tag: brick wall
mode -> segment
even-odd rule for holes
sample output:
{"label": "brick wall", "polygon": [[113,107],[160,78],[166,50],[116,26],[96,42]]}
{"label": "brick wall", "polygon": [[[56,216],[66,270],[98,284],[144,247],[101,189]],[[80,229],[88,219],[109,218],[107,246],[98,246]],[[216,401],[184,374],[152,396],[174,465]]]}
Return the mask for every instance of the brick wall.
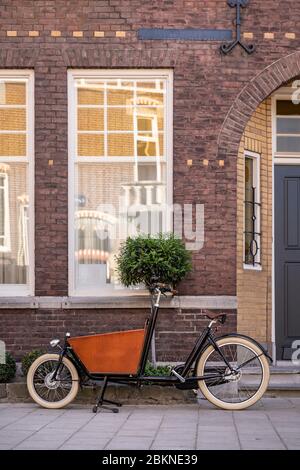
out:
{"label": "brick wall", "polygon": [[[271,99],[269,98],[262,103],[253,114],[244,132],[240,145],[237,167],[237,195],[238,199],[237,208],[237,287],[238,309],[238,321],[237,326],[239,332],[252,336],[258,340],[267,343],[271,342],[272,290],[272,131],[271,108]],[[260,154],[260,187],[261,209],[261,270],[245,269],[243,263],[244,247],[244,199],[245,176],[244,165],[245,159],[244,155],[245,149]]]}
{"label": "brick wall", "polygon": [[[59,338],[63,340],[65,332],[70,331],[72,336],[102,332],[116,331],[134,328],[142,328],[149,313],[148,311],[139,309],[123,309],[118,311],[110,309],[92,310],[44,310],[40,311],[32,310],[28,311],[16,309],[5,314],[0,313],[0,331],[5,331],[5,339],[8,350],[13,352],[17,359],[21,359],[25,353],[34,349],[42,349],[49,351],[49,341],[54,338]],[[156,347],[158,360],[165,361],[177,361],[184,360],[190,352],[195,341],[205,326],[207,326],[208,320],[203,318],[204,314],[221,313],[217,311],[199,310],[161,309],[156,328]],[[219,328],[219,334],[236,331],[236,311],[227,311],[228,315],[226,324]]]}
{"label": "brick wall", "polygon": [[[235,295],[237,291],[236,261],[237,189],[236,183],[238,146],[247,121],[259,103],[281,84],[300,74],[299,45],[300,3],[293,0],[252,1],[242,13],[242,31],[257,47],[256,52],[249,57],[239,46],[228,56],[220,54],[220,42],[138,41],[137,30],[142,27],[165,27],[234,28],[235,10],[228,7],[226,0],[189,1],[181,0],[72,0],[2,0],[0,7],[0,68],[33,68],[35,73],[35,271],[35,294],[41,296],[66,296],[68,292],[68,223],[67,78],[67,68],[172,68],[174,72],[174,203],[205,203],[205,244],[202,250],[193,253],[193,271],[179,289],[182,295]],[[40,319],[39,336],[51,336],[47,320],[53,325],[52,330],[60,330],[65,324],[62,318],[68,318],[69,311],[63,314],[59,311],[19,312],[2,308],[0,314],[2,328],[0,334],[12,350],[18,349],[14,337],[22,338],[24,326],[34,314]],[[77,311],[71,314],[82,321],[83,316]],[[266,334],[264,329],[259,329],[259,337],[263,338]],[[117,324],[113,315],[110,319],[111,326]],[[87,317],[97,314],[88,310]],[[30,324],[37,331],[37,322]],[[187,166],[187,160],[192,160],[192,166]],[[53,166],[48,165],[49,160],[53,160]],[[7,327],[8,322],[12,322],[12,328]]]}

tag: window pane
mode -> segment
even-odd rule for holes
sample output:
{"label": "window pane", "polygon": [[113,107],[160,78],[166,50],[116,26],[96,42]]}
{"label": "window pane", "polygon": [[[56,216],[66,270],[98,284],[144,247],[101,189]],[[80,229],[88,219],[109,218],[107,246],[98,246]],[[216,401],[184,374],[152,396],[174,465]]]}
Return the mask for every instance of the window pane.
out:
{"label": "window pane", "polygon": [[[0,134],[0,156],[26,156],[26,134]],[[1,115],[1,109],[0,112]]]}
{"label": "window pane", "polygon": [[104,156],[104,136],[101,134],[78,134],[78,156]]}
{"label": "window pane", "polygon": [[134,127],[133,126],[133,108],[121,108],[115,107],[117,108],[108,108],[108,131],[133,131]]}
{"label": "window pane", "polygon": [[[165,201],[166,186],[165,181],[166,174],[164,164],[159,167],[155,164],[140,166],[138,170],[135,162],[130,163],[81,163],[77,165],[76,191],[75,196],[76,205],[75,210],[75,255],[76,287],[85,291],[100,291],[106,286],[109,290],[119,283],[115,270],[115,256],[118,252],[120,241],[125,238],[133,227],[139,226],[142,230],[144,226],[139,219],[139,213],[152,207],[158,211],[158,216],[153,218],[153,224],[158,220],[162,221],[163,215],[157,204]],[[135,217],[127,219],[127,212],[130,207],[138,207],[139,211]],[[136,179],[138,173],[140,178]],[[149,223],[151,229],[151,219]]]}
{"label": "window pane", "polygon": [[78,130],[85,131],[104,131],[104,112],[103,108],[78,108]]}
{"label": "window pane", "polygon": [[100,83],[90,83],[86,82],[86,87],[85,89],[83,85],[78,84],[79,87],[77,93],[78,104],[81,105],[103,105],[104,103],[104,94],[103,87],[104,87],[103,83],[99,82]]}
{"label": "window pane", "polygon": [[108,91],[107,92],[108,96],[107,101],[108,105],[121,106],[119,105],[126,106],[132,106],[134,102],[133,101],[134,97],[133,86],[133,82],[128,83],[120,84],[116,82],[107,82]]}
{"label": "window pane", "polygon": [[252,203],[253,199],[253,194],[254,176],[253,172],[254,170],[253,159],[245,157],[245,220],[244,224],[245,230],[245,264],[253,264],[253,258],[251,254],[250,249],[252,237],[251,233],[253,229],[252,219],[253,209]]}
{"label": "window pane", "polygon": [[164,95],[163,90],[158,89],[158,90],[154,89],[154,90],[149,89],[149,87],[146,88],[138,87],[137,94],[136,102],[138,105],[142,105],[153,106],[158,105],[162,106],[164,103]]}
{"label": "window pane", "polygon": [[153,130],[152,119],[146,116],[138,116],[137,118],[138,130],[139,134],[140,132],[144,132],[146,131],[152,133]]}
{"label": "window pane", "polygon": [[108,134],[108,156],[129,156],[134,157],[134,134],[133,133],[129,134]]}
{"label": "window pane", "polygon": [[[146,80],[144,81],[137,81],[137,87],[138,89],[142,89],[148,91],[148,89],[152,90],[153,92],[153,89],[157,88],[157,81],[155,80],[150,80],[152,81]],[[160,89],[160,83],[158,80],[158,86]]]}
{"label": "window pane", "polygon": [[26,183],[27,179],[27,164],[15,163],[17,164],[0,164],[1,183],[0,192],[0,232],[1,237],[0,254],[0,284],[26,284],[28,280],[28,265],[29,261],[28,246],[28,192]]}
{"label": "window pane", "polygon": [[16,109],[0,108],[0,130],[21,130],[25,131],[26,129],[26,111],[24,108]]}
{"label": "window pane", "polygon": [[157,177],[157,168],[156,164],[143,163],[139,162],[138,167],[138,180],[141,181],[156,181]]}
{"label": "window pane", "polygon": [[299,153],[300,151],[300,135],[299,137],[289,136],[280,136],[278,137],[277,138],[277,152],[295,152]]}
{"label": "window pane", "polygon": [[1,173],[0,176],[0,236],[1,246],[4,246],[5,242],[5,214],[6,211],[5,206],[5,196],[6,184],[7,176],[3,173]]}
{"label": "window pane", "polygon": [[159,155],[159,153],[158,142],[146,141],[142,141],[138,140],[137,143],[138,156],[155,156]]}
{"label": "window pane", "polygon": [[11,82],[3,80],[3,82],[0,78],[0,105],[26,105],[26,83],[19,82]]}
{"label": "window pane", "polygon": [[275,103],[277,103],[277,115],[300,115],[300,105],[292,104],[294,103],[290,100],[279,100]]}
{"label": "window pane", "polygon": [[300,118],[277,118],[277,133],[286,134],[300,134]]}
{"label": "window pane", "polygon": [[152,120],[152,125],[154,129],[163,130],[164,130],[164,109],[162,108],[150,107],[146,107],[138,106],[136,110],[137,117],[138,121],[141,120],[148,120],[148,121]]}

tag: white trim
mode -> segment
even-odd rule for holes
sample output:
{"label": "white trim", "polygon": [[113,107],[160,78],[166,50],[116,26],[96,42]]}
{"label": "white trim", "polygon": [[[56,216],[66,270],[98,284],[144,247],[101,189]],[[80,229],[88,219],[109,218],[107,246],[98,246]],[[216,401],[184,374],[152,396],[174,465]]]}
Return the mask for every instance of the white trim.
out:
{"label": "white trim", "polygon": [[[23,163],[28,165],[27,172],[27,185],[29,200],[29,231],[28,235],[29,241],[29,253],[28,284],[4,284],[0,285],[0,298],[12,295],[16,297],[23,296],[34,296],[34,271],[35,267],[34,246],[34,74],[33,70],[27,69],[11,69],[9,70],[0,70],[0,80],[13,82],[18,81],[22,82],[27,81],[26,94],[26,105],[19,105],[7,106],[10,108],[26,108],[26,117],[27,129],[25,133],[27,136],[26,142],[27,146],[27,156],[21,157],[0,157],[0,163]],[[6,131],[13,134],[15,132]],[[1,106],[6,107],[6,105]]]}
{"label": "white trim", "polygon": [[0,178],[4,178],[3,188],[0,187],[3,191],[4,205],[4,215],[3,213],[4,221],[4,233],[3,237],[4,241],[3,246],[1,244],[0,248],[0,252],[9,252],[11,249],[10,223],[9,200],[9,196],[8,177],[7,173],[3,172],[0,172]]}
{"label": "white trim", "polygon": [[246,270],[258,271],[262,271],[262,267],[261,265],[255,266],[249,264],[249,265],[244,263],[243,265],[243,269]]}
{"label": "white trim", "polygon": [[[75,289],[75,275],[74,262],[75,242],[74,231],[75,209],[74,199],[75,187],[75,167],[74,163],[75,155],[75,150],[77,147],[77,138],[76,125],[73,113],[73,107],[76,106],[76,97],[75,88],[73,84],[74,78],[73,71],[69,70],[68,73],[68,261],[68,287],[69,295],[74,295]],[[72,102],[74,106],[70,106]]]}
{"label": "white trim", "polygon": [[300,165],[300,156],[294,157],[293,158],[289,157],[277,157],[275,154],[274,159],[274,163],[277,165]]}
{"label": "white trim", "polygon": [[300,152],[277,152],[277,136],[295,137],[295,136],[300,138],[300,133],[296,134],[291,134],[277,133],[277,117],[292,119],[300,119],[300,115],[295,116],[283,115],[277,115],[277,101],[284,100],[292,100],[292,95],[295,91],[295,88],[289,87],[283,87],[272,94],[271,98],[271,105],[272,127],[272,143],[273,159],[275,159],[278,164],[282,163],[280,160],[283,158],[300,158]]}
{"label": "white trim", "polygon": [[[261,158],[261,154],[248,150],[244,150],[244,184],[243,189],[244,201],[245,199],[245,159],[248,158],[252,159],[254,163],[253,174],[253,184],[257,191],[257,203],[261,203],[261,191],[260,178],[261,164],[260,162]],[[243,269],[251,269],[257,271],[261,271],[263,266],[259,265],[253,266],[253,265],[245,263],[245,205],[244,203],[243,214],[243,265]],[[260,206],[258,206],[256,231],[261,233],[261,211]],[[261,261],[261,248],[262,244],[260,239],[258,237],[257,244],[258,242],[258,247],[257,262],[260,263]]]}
{"label": "white trim", "polygon": [[77,163],[135,163],[136,158],[138,162],[145,163],[156,163],[158,158],[161,163],[166,163],[167,161],[166,157],[164,156],[152,157],[144,156],[146,157],[131,157],[120,156],[102,157],[92,156],[84,157],[80,156],[76,159]]}
{"label": "white trim", "polygon": [[275,307],[275,183],[274,179],[275,170],[274,172],[275,165],[276,135],[276,99],[274,94],[271,98],[271,128],[272,136],[271,134],[272,144],[272,251],[272,271],[271,278],[272,276],[271,286],[272,292],[271,299],[272,303],[271,324],[271,331],[272,353],[272,357],[276,364],[276,330]]}
{"label": "white trim", "polygon": [[[173,197],[173,169],[172,165],[173,147],[173,71],[169,69],[95,69],[91,70],[81,69],[68,71],[68,168],[69,182],[68,186],[69,234],[68,252],[69,262],[69,296],[87,295],[89,297],[97,297],[101,296],[101,291],[92,293],[80,291],[76,293],[75,284],[75,261],[74,257],[75,245],[74,221],[75,215],[75,204],[74,200],[75,188],[75,163],[94,163],[133,162],[137,161],[163,163],[165,161],[167,166],[166,171],[166,201],[167,207],[172,205]],[[74,84],[75,79],[94,78],[98,80],[105,79],[111,79],[116,80],[116,76],[124,79],[128,78],[145,81],[162,80],[166,80],[166,87],[164,117],[164,127],[165,131],[164,140],[164,156],[156,157],[138,157],[135,155],[132,157],[81,157],[77,156],[77,132],[76,117],[74,111],[74,106],[76,110],[77,100],[76,88]],[[172,215],[170,211],[167,218],[167,231],[172,230]],[[109,295],[116,296],[120,296],[120,289],[115,289],[116,292],[110,291]],[[164,91],[154,88],[147,91],[155,93]],[[107,156],[107,144],[104,143],[104,152]],[[104,289],[103,296],[107,295],[107,291]],[[102,107],[105,108],[107,104],[105,101]],[[107,122],[103,121],[106,128],[107,128]],[[148,108],[158,107],[153,105]],[[124,294],[129,296],[124,289]],[[146,107],[141,104],[141,108]]]}
{"label": "white trim", "polygon": [[28,163],[29,160],[28,159],[26,156],[21,157],[21,156],[16,157],[12,156],[0,156],[0,163],[8,163],[6,164],[13,163]]}

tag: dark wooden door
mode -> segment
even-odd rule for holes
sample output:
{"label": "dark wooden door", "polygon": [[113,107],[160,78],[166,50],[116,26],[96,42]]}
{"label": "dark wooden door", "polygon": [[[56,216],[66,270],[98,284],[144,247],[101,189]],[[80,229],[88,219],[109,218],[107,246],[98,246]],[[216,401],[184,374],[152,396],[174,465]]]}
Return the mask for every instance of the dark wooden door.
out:
{"label": "dark wooden door", "polygon": [[277,356],[278,360],[286,360],[291,359],[293,341],[300,338],[300,166],[292,165],[286,166],[276,165],[275,170],[275,272],[275,318],[276,316],[275,329]]}

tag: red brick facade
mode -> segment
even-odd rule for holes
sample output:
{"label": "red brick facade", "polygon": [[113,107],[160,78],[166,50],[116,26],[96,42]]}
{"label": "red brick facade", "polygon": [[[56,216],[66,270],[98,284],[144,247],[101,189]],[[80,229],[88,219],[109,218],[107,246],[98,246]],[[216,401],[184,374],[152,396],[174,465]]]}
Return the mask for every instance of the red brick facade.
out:
{"label": "red brick facade", "polygon": [[[2,0],[0,7],[0,68],[32,68],[35,75],[35,296],[68,296],[68,182],[67,69],[72,68],[170,68],[174,70],[174,203],[200,203],[205,205],[205,242],[203,250],[193,253],[193,270],[179,290],[184,295],[236,296],[236,161],[240,139],[247,121],[259,103],[283,83],[300,74],[299,36],[300,4],[294,1],[267,0],[263,2],[251,0],[249,6],[242,11],[242,32],[252,32],[256,51],[250,56],[237,46],[227,57],[220,52],[220,42],[142,41],[137,39],[137,30],[142,27],[199,28],[234,29],[235,10],[228,7],[226,0],[189,1],[181,0],[155,0],[151,1],[121,0],[51,0]],[[19,310],[0,308],[0,338],[6,341],[8,349],[20,356],[22,352],[46,344],[48,339],[68,329],[74,334],[142,325],[146,311],[121,309],[117,311],[95,310]],[[182,356],[189,347],[191,336],[202,323],[200,309],[193,318],[190,311],[178,312],[164,310],[158,332],[158,350],[160,358],[172,359],[175,348]],[[180,345],[177,339],[166,339],[167,331],[181,332]],[[228,331],[235,328],[234,313],[228,324]],[[268,39],[263,35],[268,32],[274,33],[274,39]],[[104,31],[104,37],[95,37],[95,31]],[[296,39],[287,38],[286,33],[296,33]],[[193,160],[192,168],[187,166],[187,160]],[[60,36],[52,35],[52,31],[60,31]],[[29,31],[37,31],[38,35],[29,35]],[[208,159],[208,166],[203,165],[203,159]],[[74,31],[83,33],[75,38]],[[119,31],[126,32],[125,36],[115,33]],[[219,160],[224,160],[224,166],[219,166]],[[53,160],[53,166],[48,165],[48,160]]]}

